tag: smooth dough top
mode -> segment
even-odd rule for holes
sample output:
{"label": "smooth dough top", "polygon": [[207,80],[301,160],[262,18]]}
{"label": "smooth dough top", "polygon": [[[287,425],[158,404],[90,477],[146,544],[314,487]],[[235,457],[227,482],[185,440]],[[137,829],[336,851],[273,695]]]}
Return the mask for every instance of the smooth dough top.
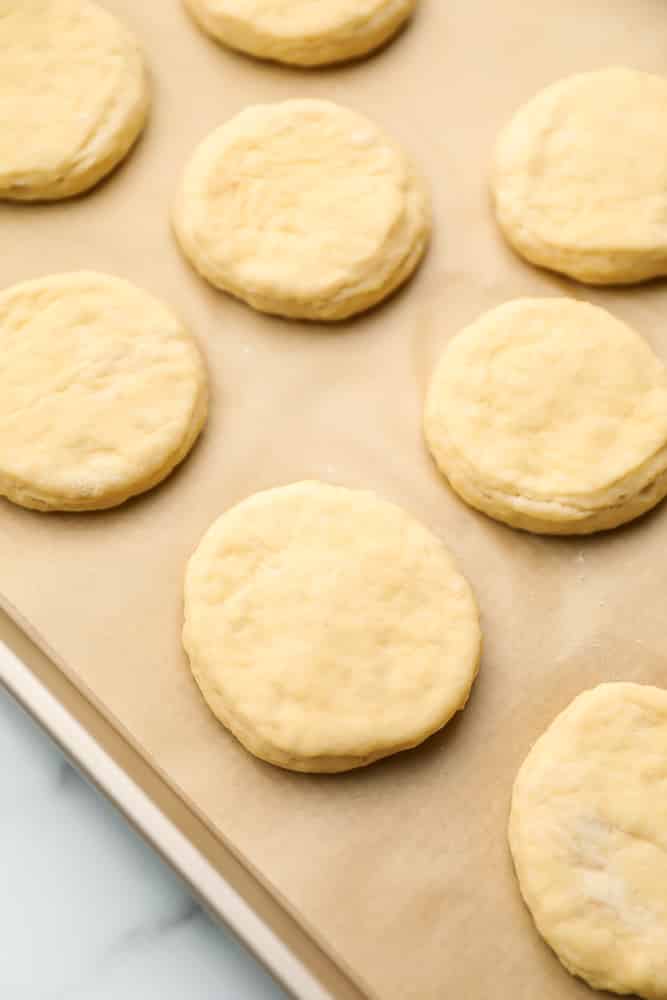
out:
{"label": "smooth dough top", "polygon": [[496,151],[493,183],[498,219],[511,244],[529,260],[591,283],[630,282],[667,274],[667,78],[623,68],[612,68],[575,75],[546,88],[517,112],[501,136]]}
{"label": "smooth dough top", "polygon": [[303,770],[334,770],[356,765],[417,744],[444,725],[465,704],[478,667],[480,636],[478,614],[471,590],[442,543],[407,513],[372,494],[313,482],[305,482],[257,494],[221,516],[204,537],[189,564],[186,577],[184,642],[196,678],[213,712],[260,757]]}
{"label": "smooth dough top", "polygon": [[614,486],[636,473],[636,490],[642,489],[667,467],[667,374],[663,365],[640,336],[601,308],[568,298],[514,300],[490,311],[451,340],[433,377],[426,404],[425,427],[430,448],[444,472],[453,463],[484,488],[545,503],[571,505],[574,518],[580,505],[587,509],[614,503]]}
{"label": "smooth dough top", "polygon": [[186,253],[206,279],[262,310],[300,318],[340,319],[378,302],[410,274],[423,253],[430,226],[430,211],[426,195],[406,155],[368,119],[332,103],[316,100],[293,100],[282,103],[249,107],[206,138],[197,149],[187,167],[174,212],[175,231]]}
{"label": "smooth dough top", "polygon": [[365,54],[378,47],[395,33],[415,9],[417,0],[184,0],[196,19],[212,36],[233,47],[256,56],[298,65],[311,66],[337,62]]}
{"label": "smooth dough top", "polygon": [[519,772],[514,790],[510,823],[510,842],[521,890],[540,932],[569,970],[585,979],[593,987],[660,1000],[667,996],[667,690],[628,683],[609,683],[581,694],[535,744]]}
{"label": "smooth dough top", "polygon": [[96,183],[122,159],[142,129],[148,109],[148,86],[144,60],[134,36],[113,15],[89,0],[0,0],[0,197],[19,200],[61,198],[81,192]]}
{"label": "smooth dough top", "polygon": [[187,453],[205,420],[207,399],[205,367],[194,341],[178,319],[158,300],[120,279],[88,271],[47,277],[14,286],[0,294],[0,493],[20,504],[41,509],[84,510],[113,506],[159,482]]}

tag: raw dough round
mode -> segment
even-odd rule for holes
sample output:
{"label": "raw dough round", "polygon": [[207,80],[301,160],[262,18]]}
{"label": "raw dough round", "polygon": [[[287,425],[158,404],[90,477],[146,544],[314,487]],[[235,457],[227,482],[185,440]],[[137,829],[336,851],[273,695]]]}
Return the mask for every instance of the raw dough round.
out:
{"label": "raw dough round", "polygon": [[351,111],[326,101],[293,100],[282,103],[249,107],[206,138],[197,149],[187,167],[174,213],[175,232],[187,257],[207,280],[264,312],[305,319],[338,320],[367,309],[388,296],[411,275],[423,255],[430,230],[430,209],[425,189],[404,152],[371,122]]}
{"label": "raw dough round", "polygon": [[630,683],[609,683],[579,695],[535,744],[520,770],[514,787],[509,832],[511,849],[522,894],[540,933],[567,969],[596,988],[661,1000],[667,996],[667,690]]}
{"label": "raw dough round", "polygon": [[602,309],[570,298],[514,300],[486,314],[451,340],[433,378],[426,403],[425,434],[432,454],[452,486],[470,505],[515,527],[552,534],[582,534],[615,527],[649,510],[667,494],[667,372],[642,338]]}
{"label": "raw dough round", "polygon": [[0,294],[0,494],[22,506],[42,510],[80,511],[112,507],[162,481],[189,452],[206,419],[207,383],[203,361],[192,337],[172,313],[150,295],[115,277],[86,272],[49,276],[14,286]]}
{"label": "raw dough round", "polygon": [[251,753],[274,764],[296,771],[335,772],[351,769],[421,743],[464,707],[478,669],[481,639],[476,605],[470,588],[441,542],[404,511],[372,494],[313,482],[304,482],[254,495],[220,517],[206,534],[191,559],[186,573],[184,642],[197,683],[214,714]]}
{"label": "raw dough round", "polygon": [[144,126],[148,108],[148,84],[143,58],[135,38],[113,15],[88,0],[0,0],[0,198],[15,200],[52,200],[72,196],[92,187],[124,158]]}
{"label": "raw dough round", "polygon": [[294,65],[315,66],[335,63],[364,55],[376,49],[393,36],[412,14],[418,0],[277,0],[185,0],[186,6],[205,31],[224,44],[255,56]]}
{"label": "raw dough round", "polygon": [[529,261],[591,284],[632,283],[667,274],[667,79],[625,68],[612,68],[572,76],[547,88],[517,112],[499,140],[496,152],[493,183],[498,221],[509,243]]}

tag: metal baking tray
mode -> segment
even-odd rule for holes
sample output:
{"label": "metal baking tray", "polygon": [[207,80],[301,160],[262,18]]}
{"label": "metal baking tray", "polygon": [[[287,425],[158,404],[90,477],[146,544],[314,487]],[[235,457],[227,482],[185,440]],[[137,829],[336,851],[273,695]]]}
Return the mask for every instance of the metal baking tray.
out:
{"label": "metal baking tray", "polygon": [[362,994],[357,988],[278,903],[208,829],[144,759],[66,677],[58,667],[4,611],[0,609],[0,683],[60,747],[85,778],[112,801],[128,821],[186,882],[195,896],[213,917],[223,923],[290,994],[299,1000],[360,1000]]}

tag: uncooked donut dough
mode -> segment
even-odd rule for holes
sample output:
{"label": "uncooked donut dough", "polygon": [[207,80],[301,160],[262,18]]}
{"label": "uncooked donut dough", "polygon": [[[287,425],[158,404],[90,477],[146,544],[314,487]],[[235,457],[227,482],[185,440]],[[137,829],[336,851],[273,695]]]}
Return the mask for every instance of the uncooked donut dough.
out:
{"label": "uncooked donut dough", "polygon": [[186,574],[184,642],[195,678],[212,711],[252,754],[280,766],[297,771],[334,772],[355,768],[422,742],[464,707],[477,671],[480,649],[478,613],[471,590],[441,542],[399,508],[370,494],[311,481],[257,494],[221,516],[208,531],[190,561]]}
{"label": "uncooked donut dough", "polygon": [[472,506],[513,526],[532,531],[559,534],[581,534],[611,528],[635,518],[655,505],[667,494],[667,372],[642,338],[602,309],[568,298],[514,300],[482,316],[450,342],[432,380],[425,411],[425,434],[433,456],[454,489]]}
{"label": "uncooked donut dough", "polygon": [[145,124],[148,106],[148,83],[142,55],[132,34],[108,12],[88,0],[0,0],[0,198],[19,200],[45,200],[65,198],[87,190],[106,175],[124,158]]}
{"label": "uncooked donut dough", "polygon": [[667,998],[667,690],[630,683],[610,683],[588,691],[576,698],[535,744],[519,772],[514,788],[509,829],[510,843],[521,891],[538,929],[566,968],[596,988],[658,1000]]}
{"label": "uncooked donut dough", "polygon": [[207,406],[206,372],[193,338],[167,308],[146,293],[115,277],[85,272],[48,277],[19,284],[0,293],[0,494],[23,506],[43,510],[79,511],[112,507],[160,482],[188,453],[204,424]]}
{"label": "uncooked donut dough", "polygon": [[630,69],[612,68],[572,76],[547,88],[517,112],[499,140],[496,153],[493,183],[498,221],[509,243],[529,261],[591,284],[631,283],[667,274],[667,79]]}
{"label": "uncooked donut dough", "polygon": [[185,0],[186,5],[199,23],[210,35],[229,46],[257,57],[271,59],[294,65],[313,66],[334,63],[363,55],[377,48],[395,34],[408,18],[416,6],[416,0],[277,0]]}
{"label": "uncooked donut dough", "polygon": [[174,213],[175,230],[184,251],[199,272],[211,282],[260,310],[295,318],[339,320],[366,309],[384,299],[412,274],[423,254],[430,229],[430,210],[425,190],[406,155],[370,121],[349,110],[325,101],[295,100],[248,108],[211,134],[197,148],[186,170]]}

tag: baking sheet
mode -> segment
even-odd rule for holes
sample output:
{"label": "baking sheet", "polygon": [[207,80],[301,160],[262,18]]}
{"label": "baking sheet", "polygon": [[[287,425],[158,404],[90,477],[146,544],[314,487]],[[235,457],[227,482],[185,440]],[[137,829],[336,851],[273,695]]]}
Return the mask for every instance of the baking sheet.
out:
{"label": "baking sheet", "polygon": [[82,694],[50,656],[46,656],[29,638],[30,627],[23,622],[21,629],[4,611],[0,611],[0,682],[62,748],[72,764],[115,804],[125,817],[186,882],[210,913],[225,924],[288,990],[290,996],[305,1000],[361,1000],[358,989],[313,941],[303,929],[194,813],[170,786]]}
{"label": "baking sheet", "polygon": [[[446,996],[557,1000],[587,995],[588,989],[565,973],[537,936],[517,894],[504,832],[513,777],[532,741],[577,692],[601,680],[624,679],[664,684],[667,678],[663,636],[667,505],[625,530],[589,539],[545,539],[516,533],[462,506],[438,477],[423,449],[419,424],[426,379],[449,337],[483,310],[518,295],[571,294],[606,307],[635,327],[667,361],[667,288],[662,282],[630,290],[591,291],[524,265],[503,246],[492,221],[487,192],[488,161],[497,131],[519,103],[547,83],[571,72],[619,63],[667,74],[666,11],[662,0],[506,0],[422,0],[418,17],[398,41],[372,60],[318,73],[280,69],[221,50],[195,30],[177,0],[108,0],[106,5],[132,24],[146,47],[153,74],[154,108],[148,133],[126,165],[92,195],[58,206],[0,206],[0,285],[68,268],[92,268],[122,275],[170,302],[186,318],[207,356],[214,394],[210,425],[189,461],[159,489],[112,512],[84,515],[43,515],[0,504],[0,589],[52,648],[73,679],[370,995],[387,1000],[429,1000]],[[307,477],[376,490],[413,513],[448,542],[474,586],[484,615],[485,651],[480,676],[467,711],[421,749],[346,776],[312,777],[287,774],[250,758],[212,719],[195,688],[180,648],[181,588],[185,560],[218,513],[253,491]],[[411,150],[433,187],[436,232],[429,258],[407,290],[366,317],[334,328],[300,325],[260,316],[207,287],[190,271],[170,238],[167,209],[184,161],[202,135],[248,103],[303,95],[329,98],[352,106],[378,120]]]}

